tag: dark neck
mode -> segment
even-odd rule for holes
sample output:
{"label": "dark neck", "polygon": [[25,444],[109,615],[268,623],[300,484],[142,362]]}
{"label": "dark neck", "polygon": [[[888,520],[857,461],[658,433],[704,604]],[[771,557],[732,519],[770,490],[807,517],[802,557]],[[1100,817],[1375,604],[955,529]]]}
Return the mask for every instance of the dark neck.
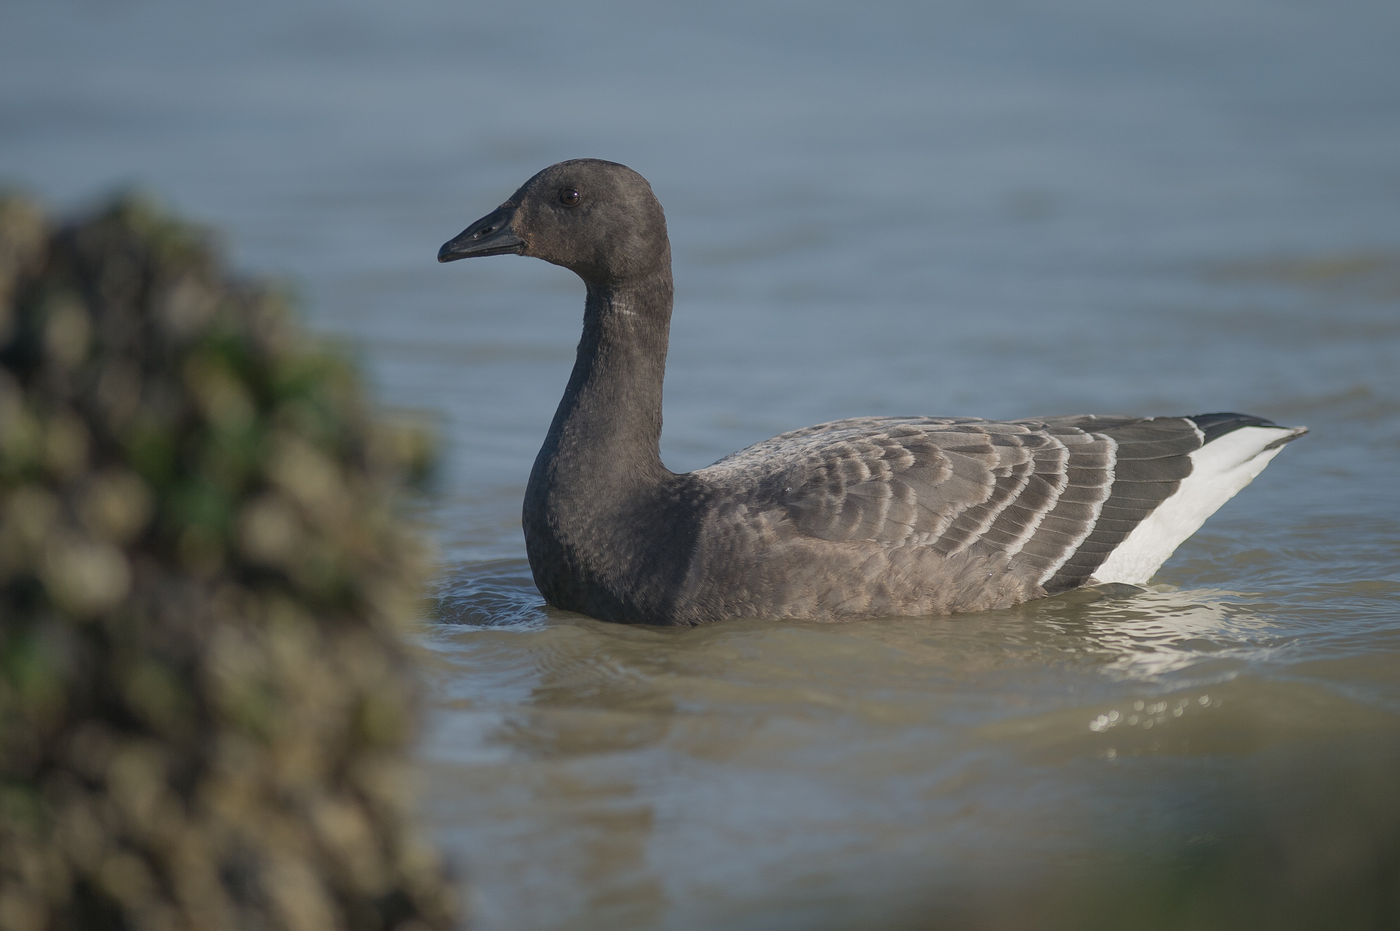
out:
{"label": "dark neck", "polygon": [[525,498],[523,520],[528,555],[537,585],[553,605],[602,617],[660,622],[670,619],[693,555],[699,520],[698,503],[684,480],[664,469],[659,456],[663,382],[672,297],[669,262],[654,275],[626,286],[589,286],[583,335],[570,381],[534,466]]}
{"label": "dark neck", "polygon": [[600,495],[609,487],[658,480],[666,472],[660,461],[659,446],[662,418],[662,394],[672,300],[671,280],[668,262],[656,274],[623,284],[588,285],[583,332],[572,373],[531,476],[531,493],[567,484],[577,494]]}

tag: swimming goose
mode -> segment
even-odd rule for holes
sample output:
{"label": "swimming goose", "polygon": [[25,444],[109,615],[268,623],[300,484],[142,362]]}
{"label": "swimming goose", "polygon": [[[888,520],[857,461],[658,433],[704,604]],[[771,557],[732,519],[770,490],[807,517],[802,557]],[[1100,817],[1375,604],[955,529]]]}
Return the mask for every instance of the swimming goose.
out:
{"label": "swimming goose", "polygon": [[533,256],[574,271],[586,285],[583,333],[570,379],[529,478],[522,511],[526,547],[535,582],[550,604],[610,621],[691,626],[733,617],[834,619],[979,611],[1099,583],[1143,583],[1206,518],[1255,477],[1285,444],[1306,432],[1249,415],[1230,413],[1148,418],[1078,415],[1000,422],[968,418],[876,417],[839,420],[779,435],[690,473],[672,473],[661,463],[662,388],[673,296],[670,247],[662,208],[645,178],[623,165],[593,158],[556,163],[533,176],[503,204],[440,247],[438,261],[504,254]]}

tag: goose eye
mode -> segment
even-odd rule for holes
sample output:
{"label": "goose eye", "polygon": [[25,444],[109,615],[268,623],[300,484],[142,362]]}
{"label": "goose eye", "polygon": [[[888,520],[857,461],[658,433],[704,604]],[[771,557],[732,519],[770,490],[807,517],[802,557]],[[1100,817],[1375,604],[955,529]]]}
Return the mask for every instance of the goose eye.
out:
{"label": "goose eye", "polygon": [[574,188],[563,188],[559,194],[559,200],[561,204],[571,207],[576,205],[580,202],[581,196],[579,191]]}

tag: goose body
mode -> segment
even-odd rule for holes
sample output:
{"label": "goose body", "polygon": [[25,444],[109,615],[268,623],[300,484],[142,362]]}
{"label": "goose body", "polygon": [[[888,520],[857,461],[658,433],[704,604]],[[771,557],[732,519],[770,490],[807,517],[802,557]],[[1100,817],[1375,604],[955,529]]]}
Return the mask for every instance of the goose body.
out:
{"label": "goose body", "polygon": [[553,165],[536,174],[503,204],[441,247],[439,261],[498,254],[532,255],[575,271],[587,286],[584,327],[573,372],[530,476],[522,512],[527,551],[536,583],[549,603],[606,620],[689,626],[731,617],[832,618],[940,614],[991,609],[1099,582],[1144,583],[1203,521],[1258,474],[1285,444],[1306,431],[1235,413],[1143,418],[1074,415],[1001,422],[967,418],[873,417],[836,421],[778,435],[691,473],[672,473],[660,461],[661,399],[672,302],[670,250],[662,209],[643,176],[617,163],[582,158]]}

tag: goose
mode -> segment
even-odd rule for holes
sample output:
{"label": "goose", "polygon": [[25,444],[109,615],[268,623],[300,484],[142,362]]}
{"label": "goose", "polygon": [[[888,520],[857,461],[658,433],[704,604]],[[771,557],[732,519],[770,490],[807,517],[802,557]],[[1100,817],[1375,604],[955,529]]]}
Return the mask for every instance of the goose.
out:
{"label": "goose", "polygon": [[1005,421],[958,417],[864,417],[819,424],[772,437],[690,473],[672,473],[661,462],[662,390],[673,303],[671,255],[663,209],[644,176],[621,164],[597,159],[573,159],[542,169],[503,203],[440,247],[438,262],[505,254],[537,257],[575,272],[587,287],[582,336],[568,383],[530,474],[523,502],[523,529],[532,577],[549,605],[613,622],[691,626],[737,617],[824,620],[953,614],[999,608],[1089,585],[1145,583],[1182,542],[1306,428],[1283,426],[1238,412],[1152,417],[1076,415]]}

